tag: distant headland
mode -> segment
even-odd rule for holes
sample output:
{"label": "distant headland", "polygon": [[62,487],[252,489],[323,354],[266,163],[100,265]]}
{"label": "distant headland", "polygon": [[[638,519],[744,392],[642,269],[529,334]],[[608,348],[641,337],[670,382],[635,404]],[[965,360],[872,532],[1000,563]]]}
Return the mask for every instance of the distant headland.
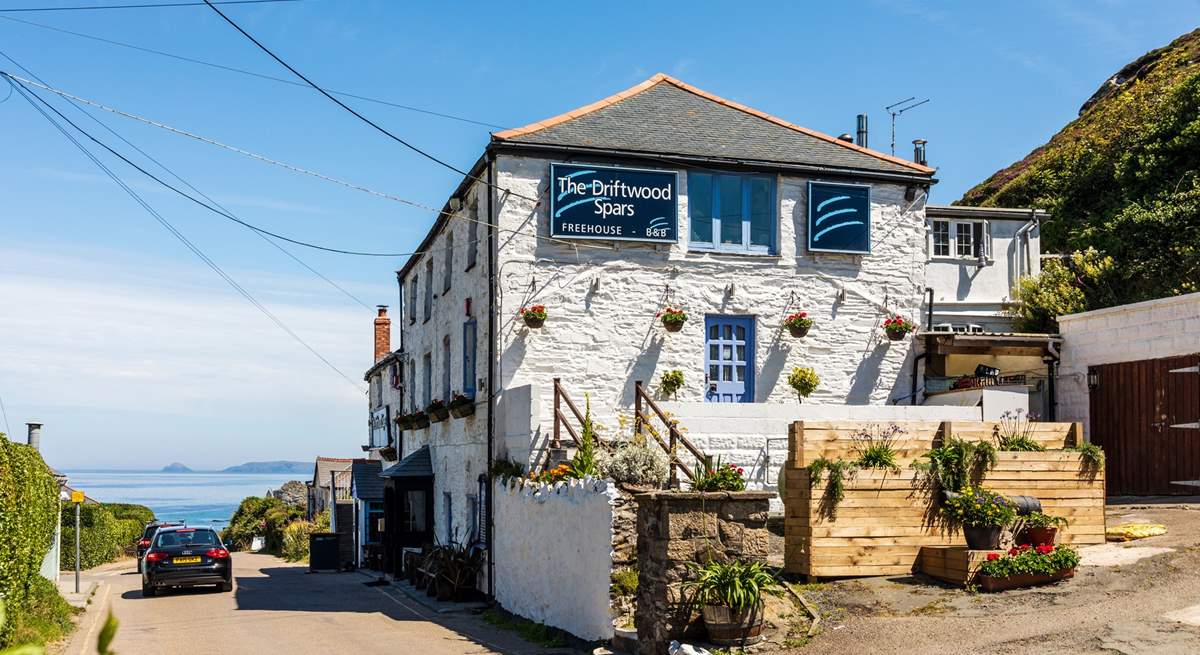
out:
{"label": "distant headland", "polygon": [[[228,473],[273,474],[311,474],[313,465],[311,462],[279,461],[266,461],[262,462],[249,462],[224,468],[219,472]],[[168,473],[193,473],[195,470],[179,462],[175,462],[161,468],[161,472]]]}
{"label": "distant headland", "polygon": [[167,473],[190,473],[195,471],[183,464],[178,462],[174,462],[162,468],[162,472]]}

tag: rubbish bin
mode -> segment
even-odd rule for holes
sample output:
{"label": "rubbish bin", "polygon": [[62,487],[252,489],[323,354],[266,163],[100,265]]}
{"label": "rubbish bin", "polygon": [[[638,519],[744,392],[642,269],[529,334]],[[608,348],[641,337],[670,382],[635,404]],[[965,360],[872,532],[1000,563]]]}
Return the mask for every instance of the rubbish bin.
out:
{"label": "rubbish bin", "polygon": [[309,572],[324,571],[339,571],[339,533],[311,533],[309,545],[310,550],[309,561]]}

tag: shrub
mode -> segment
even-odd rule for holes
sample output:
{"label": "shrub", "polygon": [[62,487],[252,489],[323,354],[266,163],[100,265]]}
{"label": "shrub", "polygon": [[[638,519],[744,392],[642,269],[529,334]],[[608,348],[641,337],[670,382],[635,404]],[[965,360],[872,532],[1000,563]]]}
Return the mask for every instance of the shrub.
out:
{"label": "shrub", "polygon": [[12,645],[12,627],[27,610],[31,601],[31,590],[39,575],[40,566],[52,543],[59,505],[57,483],[37,451],[25,445],[11,443],[0,432],[0,594],[8,604],[8,613],[12,620],[0,623],[0,647]]}
{"label": "shrub", "polygon": [[1116,272],[1114,260],[1101,254],[1093,248],[1072,253],[1066,260],[1048,260],[1038,275],[1020,279],[1013,291],[1014,301],[1007,310],[1013,318],[1014,327],[1018,332],[1057,333],[1057,317],[1116,304],[1111,297],[1110,282]]}
{"label": "shrub", "polygon": [[283,530],[281,554],[284,559],[294,562],[301,561],[307,561],[309,557],[309,535],[318,530],[315,523],[304,520],[295,520],[285,526]]}
{"label": "shrub", "polygon": [[694,469],[694,478],[691,483],[692,491],[702,492],[725,491],[744,491],[746,486],[743,469],[732,464],[721,464],[719,456],[711,469],[703,462],[698,462]]}
{"label": "shrub", "polygon": [[789,376],[788,383],[797,393],[800,399],[807,397],[815,391],[820,383],[820,378],[812,368],[795,367]]}
{"label": "shrub", "polygon": [[636,435],[634,440],[620,444],[614,454],[603,462],[603,469],[606,476],[619,483],[642,485],[662,486],[668,478],[669,472],[666,454],[650,445],[644,436]]}
{"label": "shrub", "polygon": [[623,567],[616,570],[612,573],[612,590],[619,596],[632,596],[637,593],[639,578],[638,569],[631,567]]}
{"label": "shrub", "polygon": [[143,505],[127,503],[103,503],[103,506],[117,519],[137,520],[142,526],[155,520],[155,516],[153,512],[150,508]]}
{"label": "shrub", "polygon": [[663,395],[673,397],[684,385],[684,376],[681,370],[676,369],[663,373],[660,379],[660,390]]}
{"label": "shrub", "polygon": [[697,578],[683,582],[684,589],[692,592],[692,601],[699,605],[718,605],[730,608],[733,612],[738,613],[756,608],[760,604],[763,594],[775,590],[777,583],[761,562],[751,562],[734,560],[727,563],[713,561],[704,566],[692,564],[693,570],[697,573]]}
{"label": "shrub", "polygon": [[1012,523],[1016,516],[1016,511],[1013,505],[1001,495],[987,489],[966,486],[956,495],[949,498],[943,503],[942,514],[952,521],[966,526],[979,527],[1004,526]]}
{"label": "shrub", "polygon": [[32,580],[24,609],[19,613],[12,616],[12,627],[11,642],[15,644],[26,644],[43,645],[59,640],[71,632],[74,627],[72,617],[81,611],[68,604],[59,593],[54,583],[36,575]]}
{"label": "shrub", "polygon": [[286,506],[282,501],[276,498],[247,497],[241,503],[231,519],[230,524],[222,534],[222,538],[228,547],[243,550],[249,548],[254,536],[263,536],[265,540],[265,548],[270,552],[280,552],[283,542],[283,531],[286,525],[300,518],[303,512],[298,508]]}
{"label": "shrub", "polygon": [[509,458],[493,460],[491,471],[493,479],[501,481],[502,484],[507,485],[514,479],[522,479],[525,475],[525,465]]}

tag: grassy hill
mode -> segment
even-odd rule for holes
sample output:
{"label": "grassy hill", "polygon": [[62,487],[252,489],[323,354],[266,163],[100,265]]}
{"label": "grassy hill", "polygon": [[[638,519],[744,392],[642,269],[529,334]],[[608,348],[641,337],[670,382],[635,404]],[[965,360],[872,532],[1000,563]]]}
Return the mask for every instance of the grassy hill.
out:
{"label": "grassy hill", "polygon": [[[1023,159],[999,171],[966,193],[956,204],[984,206],[1032,206],[1047,209],[1052,217],[1043,226],[1043,252],[1066,253],[1093,248],[1112,259],[1112,267],[1092,282],[1098,288],[1086,291],[1088,308],[1200,291],[1200,28],[1133,61],[1107,80],[1080,109],[1079,117]],[[1067,263],[1064,279],[1084,277]]]}

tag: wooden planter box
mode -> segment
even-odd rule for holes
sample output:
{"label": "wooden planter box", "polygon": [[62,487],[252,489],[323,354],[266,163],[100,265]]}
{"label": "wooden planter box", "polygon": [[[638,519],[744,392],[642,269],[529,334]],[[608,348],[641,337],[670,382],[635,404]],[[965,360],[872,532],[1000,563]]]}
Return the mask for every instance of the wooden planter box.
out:
{"label": "wooden planter box", "polygon": [[920,548],[919,571],[924,574],[949,583],[964,586],[973,581],[979,568],[987,559],[988,554],[993,553],[1004,555],[1004,550],[971,550],[963,546],[924,546]]}
{"label": "wooden planter box", "polygon": [[449,418],[449,410],[446,406],[439,409],[427,409],[426,411],[430,422],[435,423],[441,422]]}
{"label": "wooden planter box", "polygon": [[475,414],[475,402],[473,401],[457,404],[451,404],[449,407],[449,411],[452,416],[456,418],[463,418]]}
{"label": "wooden planter box", "polygon": [[1049,584],[1073,577],[1075,568],[1063,570],[1052,574],[1023,574],[1001,578],[982,575],[978,576],[978,582],[981,589],[986,592],[996,592],[1025,587]]}

